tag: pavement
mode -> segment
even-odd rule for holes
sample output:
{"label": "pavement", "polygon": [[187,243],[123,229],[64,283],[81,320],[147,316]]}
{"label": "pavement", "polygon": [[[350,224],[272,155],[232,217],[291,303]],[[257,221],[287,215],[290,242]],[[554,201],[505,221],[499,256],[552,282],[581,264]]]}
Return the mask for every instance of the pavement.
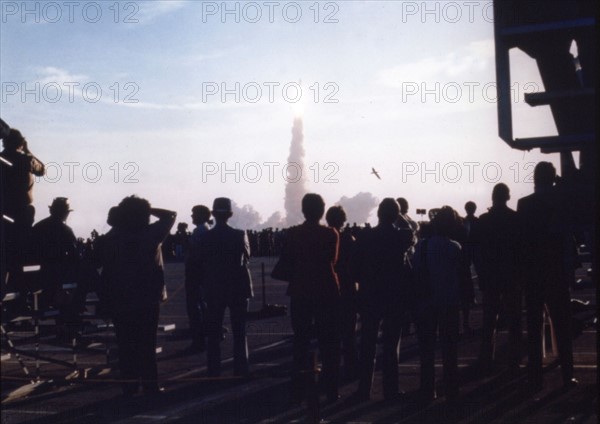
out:
{"label": "pavement", "polygon": [[[344,382],[340,388],[341,400],[328,405],[322,396],[318,406],[290,404],[289,379],[291,364],[291,331],[289,316],[267,316],[263,312],[261,265],[265,266],[265,285],[266,303],[288,305],[289,299],[285,295],[286,283],[269,279],[275,258],[253,258],[251,266],[256,295],[249,306],[253,316],[247,327],[251,373],[247,378],[234,378],[232,368],[232,337],[229,333],[221,344],[225,370],[219,379],[207,378],[205,353],[186,354],[185,349],[189,344],[185,311],[184,269],[182,263],[174,262],[166,264],[166,276],[169,298],[161,307],[158,363],[160,384],[166,388],[162,394],[151,397],[139,395],[130,400],[120,397],[114,331],[102,321],[93,318],[76,347],[53,340],[51,324],[42,326],[37,362],[33,329],[25,322],[20,326],[13,325],[6,327],[17,349],[10,353],[3,334],[1,380],[1,420],[2,424],[25,423],[285,423],[323,422],[345,423],[597,423],[598,392],[597,379],[597,332],[591,321],[596,313],[596,290],[591,285],[584,269],[578,271],[583,282],[580,289],[571,293],[574,298],[591,302],[589,307],[577,315],[586,322],[574,341],[575,373],[580,385],[568,390],[563,389],[559,368],[549,346],[545,360],[544,389],[533,396],[526,389],[524,364],[517,374],[506,372],[506,331],[499,331],[495,373],[485,379],[479,376],[474,366],[478,350],[481,306],[474,306],[471,318],[474,334],[461,334],[459,349],[459,369],[461,376],[461,394],[458,404],[448,404],[442,396],[428,405],[418,402],[419,358],[414,334],[405,335],[401,343],[399,367],[400,389],[406,393],[395,401],[384,401],[381,390],[381,371],[377,366],[371,400],[359,401],[352,397],[358,382]],[[438,383],[441,378],[440,356],[436,365]]]}

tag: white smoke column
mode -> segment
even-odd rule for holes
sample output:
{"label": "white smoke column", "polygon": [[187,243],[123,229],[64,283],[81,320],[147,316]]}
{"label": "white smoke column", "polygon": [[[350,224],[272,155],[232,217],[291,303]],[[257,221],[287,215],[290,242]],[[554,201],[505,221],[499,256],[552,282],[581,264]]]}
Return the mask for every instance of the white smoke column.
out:
{"label": "white smoke column", "polygon": [[292,138],[287,166],[287,181],[285,191],[285,199],[284,204],[286,215],[285,222],[287,226],[297,225],[305,220],[301,210],[301,201],[303,196],[307,193],[304,161],[305,153],[303,143],[303,122],[301,117],[295,117],[292,129]]}

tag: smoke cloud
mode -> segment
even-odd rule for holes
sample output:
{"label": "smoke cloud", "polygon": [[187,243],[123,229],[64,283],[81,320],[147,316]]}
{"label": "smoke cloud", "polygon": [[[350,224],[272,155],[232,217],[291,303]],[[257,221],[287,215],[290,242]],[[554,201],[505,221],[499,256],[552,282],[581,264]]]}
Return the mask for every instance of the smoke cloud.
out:
{"label": "smoke cloud", "polygon": [[342,206],[346,212],[347,220],[350,224],[355,223],[361,225],[368,222],[369,217],[374,208],[378,206],[379,200],[370,193],[368,192],[361,192],[350,198],[344,196],[335,204]]}
{"label": "smoke cloud", "polygon": [[246,230],[247,229],[253,229],[257,228],[260,224],[262,220],[261,215],[250,205],[245,205],[240,207],[232,200],[232,208],[233,216],[229,219],[229,223],[232,227]]}
{"label": "smoke cloud", "polygon": [[[290,226],[288,218],[283,216],[279,211],[274,212],[264,223],[259,212],[255,210],[253,206],[247,204],[240,207],[232,200],[232,210],[233,214],[228,223],[235,228],[250,230],[261,230],[267,228],[286,228]],[[351,224],[356,223],[361,226],[368,221],[372,211],[379,205],[379,200],[368,192],[361,192],[352,197],[343,196],[335,204],[343,207],[347,216],[347,222]],[[301,199],[305,192],[297,194],[296,202],[298,210],[294,210],[294,217],[297,221],[291,225],[296,225],[304,221],[304,218],[301,211]]]}

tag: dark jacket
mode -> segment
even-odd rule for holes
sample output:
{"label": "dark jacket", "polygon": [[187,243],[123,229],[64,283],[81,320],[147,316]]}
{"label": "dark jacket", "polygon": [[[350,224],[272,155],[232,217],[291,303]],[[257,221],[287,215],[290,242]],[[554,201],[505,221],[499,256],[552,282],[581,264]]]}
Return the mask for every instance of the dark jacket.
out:
{"label": "dark jacket", "polygon": [[412,229],[404,228],[399,229],[392,225],[379,225],[374,228],[361,234],[358,240],[356,263],[359,286],[359,296],[362,302],[381,304],[387,300],[407,302],[411,289],[407,266],[405,262],[405,254],[412,245],[413,237]]}
{"label": "dark jacket", "polygon": [[217,224],[212,229],[200,236],[200,244],[199,253],[201,264],[201,285],[207,300],[216,297],[246,299],[253,297],[252,283],[249,272],[248,265],[250,254],[249,240],[245,231],[235,229],[226,224]]}
{"label": "dark jacket", "polygon": [[55,218],[51,216],[44,219],[35,224],[32,229],[33,257],[33,263],[41,264],[41,277],[43,287],[50,288],[56,288],[68,283],[75,283],[77,278],[77,270],[78,258],[76,242],[76,238],[71,228],[59,219]]}
{"label": "dark jacket", "polygon": [[107,285],[108,302],[114,312],[144,309],[158,304],[163,297],[164,281],[164,270],[161,245],[167,236],[175,221],[175,214],[171,217],[166,217],[137,231],[115,230],[105,235],[101,248],[102,279]]}
{"label": "dark jacket", "polygon": [[290,228],[287,232],[282,254],[290,263],[290,280],[287,292],[289,296],[324,300],[339,298],[340,293],[338,279],[334,269],[338,257],[339,236],[335,230],[321,225],[304,222],[303,224]]}
{"label": "dark jacket", "polygon": [[474,250],[473,260],[479,278],[483,285],[494,282],[509,283],[514,283],[517,277],[520,249],[520,227],[517,213],[506,206],[494,206],[488,212],[481,215],[478,222],[473,228],[471,234],[472,246]]}
{"label": "dark jacket", "polygon": [[518,201],[517,211],[521,227],[522,248],[520,269],[527,280],[548,278],[552,280],[561,279],[570,271],[564,259],[569,257],[573,244],[572,234],[568,234],[572,221],[565,198],[557,188],[536,192],[523,198]]}

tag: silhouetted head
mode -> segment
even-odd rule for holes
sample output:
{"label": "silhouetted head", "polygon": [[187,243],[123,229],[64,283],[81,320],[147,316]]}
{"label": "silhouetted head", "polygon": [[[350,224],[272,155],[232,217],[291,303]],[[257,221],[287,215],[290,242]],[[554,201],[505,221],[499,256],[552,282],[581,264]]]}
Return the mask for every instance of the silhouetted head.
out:
{"label": "silhouetted head", "polygon": [[471,216],[475,214],[477,208],[476,204],[472,201],[468,201],[465,205],[464,208],[467,214],[467,216]]}
{"label": "silhouetted head", "polygon": [[344,210],[342,206],[331,206],[327,211],[325,218],[329,226],[337,229],[341,229],[344,224],[346,220],[346,215]]}
{"label": "silhouetted head", "polygon": [[63,222],[66,221],[69,214],[72,210],[69,205],[68,198],[64,197],[56,197],[53,201],[49,207],[50,215],[54,218],[58,219]]}
{"label": "silhouetted head", "polygon": [[188,225],[187,223],[178,223],[177,228],[177,232],[181,232],[185,233],[187,231]]}
{"label": "silhouetted head", "polygon": [[119,224],[119,218],[120,220],[119,211],[120,211],[118,206],[115,206],[110,208],[108,214],[106,223],[112,227],[117,227]]}
{"label": "silhouetted head", "polygon": [[400,197],[396,199],[400,207],[400,213],[403,215],[407,213],[409,208],[409,206],[408,202],[405,198],[401,197]]}
{"label": "silhouetted head", "polygon": [[22,135],[20,131],[15,129],[10,129],[7,136],[3,138],[3,145],[5,149],[15,151],[19,149],[24,145],[25,139]]}
{"label": "silhouetted head", "polygon": [[505,204],[510,198],[510,192],[509,187],[503,183],[499,183],[494,186],[492,193],[492,198],[493,204]]}
{"label": "silhouetted head", "polygon": [[125,198],[121,201],[118,207],[119,209],[119,224],[122,225],[123,229],[130,231],[135,231],[143,228],[149,225],[150,219],[150,213],[151,207],[149,202],[145,199],[133,195]]}
{"label": "silhouetted head", "polygon": [[212,214],[215,218],[217,222],[226,222],[233,215],[232,208],[232,201],[228,198],[222,197],[220,198],[216,198],[213,203]]}
{"label": "silhouetted head", "polygon": [[400,207],[397,201],[392,198],[386,198],[381,201],[378,208],[377,215],[380,223],[387,224],[392,224],[397,221],[400,213]]}
{"label": "silhouetted head", "polygon": [[543,187],[552,187],[556,179],[556,170],[553,164],[549,162],[542,161],[537,164],[534,170],[534,185],[536,188]]}
{"label": "silhouetted head", "polygon": [[203,205],[197,205],[192,208],[192,216],[191,214],[193,224],[197,226],[207,223],[210,219],[211,215],[209,208]]}
{"label": "silhouetted head", "polygon": [[323,216],[325,209],[325,204],[322,198],[319,194],[312,193],[308,193],[303,197],[302,202],[302,211],[304,216],[307,221],[318,222]]}
{"label": "silhouetted head", "polygon": [[427,214],[430,221],[431,222],[433,221],[436,215],[439,211],[441,209],[437,208],[433,208],[429,210]]}
{"label": "silhouetted head", "polygon": [[449,237],[453,234],[459,223],[458,220],[458,215],[454,209],[449,206],[443,206],[436,214],[434,218],[431,223],[434,234]]}

